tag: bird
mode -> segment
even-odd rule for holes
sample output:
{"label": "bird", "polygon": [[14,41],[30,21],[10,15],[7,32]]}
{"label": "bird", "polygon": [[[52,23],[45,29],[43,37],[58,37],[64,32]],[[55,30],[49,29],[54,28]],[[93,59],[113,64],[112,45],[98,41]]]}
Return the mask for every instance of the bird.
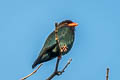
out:
{"label": "bird", "polygon": [[58,33],[57,33],[59,41],[60,49],[59,49],[58,45],[55,39],[55,31],[51,32],[49,36],[47,38],[43,46],[43,47],[40,52],[37,58],[34,62],[32,66],[32,68],[35,68],[38,64],[49,61],[59,56],[60,56],[60,52],[59,52],[61,49],[62,53],[62,55],[64,55],[68,53],[71,49],[73,45],[75,36],[75,27],[79,25],[78,24],[70,20],[65,20],[61,22],[57,25],[58,29]]}

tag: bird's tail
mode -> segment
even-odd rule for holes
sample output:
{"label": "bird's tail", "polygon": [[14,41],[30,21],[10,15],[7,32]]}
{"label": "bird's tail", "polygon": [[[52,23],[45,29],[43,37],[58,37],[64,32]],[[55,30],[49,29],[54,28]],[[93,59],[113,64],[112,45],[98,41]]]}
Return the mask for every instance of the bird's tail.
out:
{"label": "bird's tail", "polygon": [[37,58],[33,64],[32,67],[32,69],[36,67],[37,65],[41,63],[41,62],[40,58]]}
{"label": "bird's tail", "polygon": [[36,67],[38,63],[34,63],[32,66],[32,69]]}
{"label": "bird's tail", "polygon": [[[34,68],[39,64],[43,62],[45,62],[53,58],[49,58],[51,57],[47,54],[50,54],[51,50],[53,50],[57,44],[55,44],[50,47],[46,49],[48,50],[44,51],[44,54],[43,52],[39,54],[41,55],[37,58],[32,66],[32,68]],[[47,53],[48,52],[50,53]]]}

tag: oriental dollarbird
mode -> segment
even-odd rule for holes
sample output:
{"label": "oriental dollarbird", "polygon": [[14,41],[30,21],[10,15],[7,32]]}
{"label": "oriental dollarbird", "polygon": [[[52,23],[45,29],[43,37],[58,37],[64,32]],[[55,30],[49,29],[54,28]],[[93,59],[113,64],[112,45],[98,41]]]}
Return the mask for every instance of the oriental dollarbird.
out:
{"label": "oriental dollarbird", "polygon": [[[46,40],[46,41],[39,55],[32,66],[32,68],[36,67],[38,64],[51,60],[61,55],[60,52],[61,51],[62,51],[62,55],[66,54],[67,53],[71,50],[74,40],[75,36],[75,28],[78,24],[73,22],[70,20],[67,20],[63,21],[57,25],[58,29],[58,33],[57,33],[59,41],[59,47],[55,39],[55,31],[54,31],[50,34]],[[60,50],[59,48],[60,46]]]}

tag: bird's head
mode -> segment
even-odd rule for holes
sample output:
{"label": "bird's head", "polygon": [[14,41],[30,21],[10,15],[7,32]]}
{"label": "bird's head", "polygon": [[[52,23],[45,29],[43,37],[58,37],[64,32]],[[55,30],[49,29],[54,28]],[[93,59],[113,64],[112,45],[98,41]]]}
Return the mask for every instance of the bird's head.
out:
{"label": "bird's head", "polygon": [[67,26],[73,28],[77,26],[78,26],[78,24],[74,22],[73,22],[70,20],[65,20],[64,22],[63,20],[60,24],[59,22],[59,26],[63,27],[61,26]]}

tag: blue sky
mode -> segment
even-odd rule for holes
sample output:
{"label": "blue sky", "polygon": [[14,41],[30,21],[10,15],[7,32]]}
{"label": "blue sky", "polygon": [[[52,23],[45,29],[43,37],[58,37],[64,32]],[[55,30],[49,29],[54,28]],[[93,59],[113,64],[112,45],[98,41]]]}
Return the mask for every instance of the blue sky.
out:
{"label": "blue sky", "polygon": [[[62,69],[62,68],[66,63],[69,58],[72,58],[73,60],[70,65],[66,70],[66,72],[62,75],[53,79],[54,80],[105,80],[106,68],[109,67],[110,69],[110,80],[120,80],[119,74],[120,72],[120,62],[119,64],[120,58],[120,9],[119,0],[0,0],[0,80],[19,80],[20,78],[25,76],[33,71],[32,66],[32,65],[34,61],[37,57],[46,39],[50,32],[54,31],[54,23],[56,22],[60,22],[63,20],[69,19],[75,22],[79,23],[79,25],[76,29],[75,43],[71,51],[66,55],[61,60],[59,68]],[[44,80],[53,72],[55,65],[56,59],[54,59],[46,63],[40,68],[36,74],[28,78],[28,80]]]}

